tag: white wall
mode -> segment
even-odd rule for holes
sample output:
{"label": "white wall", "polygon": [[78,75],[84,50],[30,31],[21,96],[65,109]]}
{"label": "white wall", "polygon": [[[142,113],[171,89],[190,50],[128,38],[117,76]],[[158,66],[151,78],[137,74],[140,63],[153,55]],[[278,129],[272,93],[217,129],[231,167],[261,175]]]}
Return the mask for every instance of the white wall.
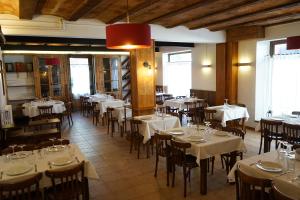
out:
{"label": "white wall", "polygon": [[247,105],[250,116],[250,118],[247,123],[248,126],[255,127],[256,123],[254,122],[255,108],[255,90],[256,84],[255,79],[256,57],[256,49],[257,41],[266,40],[273,40],[278,39],[285,38],[289,36],[293,36],[300,35],[300,22],[293,22],[295,23],[284,24],[266,28],[266,36],[264,39],[256,40],[245,40],[239,42],[239,63],[247,62],[251,62],[252,64],[250,69],[246,69],[242,70],[241,68],[239,69],[238,82],[238,102],[243,103]]}
{"label": "white wall", "polygon": [[[192,89],[206,90],[211,91],[215,91],[216,89],[216,44],[196,44],[196,45],[192,50]],[[203,67],[204,64],[209,64],[212,66],[210,67]]]}
{"label": "white wall", "polygon": [[157,52],[155,53],[156,65],[156,71],[155,69],[156,75],[156,85],[163,85],[163,69],[162,64],[163,66],[162,56],[162,52]]}

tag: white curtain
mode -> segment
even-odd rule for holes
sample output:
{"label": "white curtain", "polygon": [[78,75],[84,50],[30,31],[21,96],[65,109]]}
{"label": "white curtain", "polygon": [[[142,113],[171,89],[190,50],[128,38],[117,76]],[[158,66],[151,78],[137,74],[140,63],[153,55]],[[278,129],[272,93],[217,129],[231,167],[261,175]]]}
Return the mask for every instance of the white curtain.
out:
{"label": "white curtain", "polygon": [[164,86],[165,84],[168,88],[168,93],[173,94],[173,96],[185,96],[190,94],[191,84],[191,62],[164,62],[163,71],[163,78]]}
{"label": "white curtain", "polygon": [[262,117],[266,117],[268,110],[272,110],[273,115],[291,114],[292,111],[300,111],[300,77],[299,79],[300,71],[300,56],[298,53],[293,55],[274,55],[272,59],[270,56],[266,56],[257,63],[256,74],[256,108],[255,119],[259,121]]}
{"label": "white curtain", "polygon": [[272,99],[272,89],[271,91],[272,85],[273,64],[273,59],[269,56],[264,56],[261,60],[257,61],[256,70],[256,107],[255,118],[256,120],[260,120],[261,118],[266,116],[267,112],[271,109]]}
{"label": "white curtain", "polygon": [[89,68],[88,59],[86,58],[70,58],[70,65],[71,77],[72,91],[73,97],[77,99],[80,95],[89,94],[90,94],[90,79]]}
{"label": "white curtain", "polygon": [[273,115],[289,114],[293,111],[300,111],[300,54],[295,54],[293,55],[278,55],[273,57],[274,61],[273,62],[273,69],[272,90],[272,105]]}

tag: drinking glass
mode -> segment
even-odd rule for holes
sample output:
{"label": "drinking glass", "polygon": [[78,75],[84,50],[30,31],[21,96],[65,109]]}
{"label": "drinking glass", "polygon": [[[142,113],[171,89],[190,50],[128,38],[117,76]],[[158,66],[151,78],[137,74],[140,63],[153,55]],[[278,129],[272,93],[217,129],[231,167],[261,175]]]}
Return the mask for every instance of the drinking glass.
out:
{"label": "drinking glass", "polygon": [[15,154],[15,147],[17,147],[17,144],[13,144],[8,146],[13,149],[11,150],[13,151],[12,154]]}
{"label": "drinking glass", "polygon": [[21,149],[22,152],[23,150],[26,145],[24,144],[19,144],[21,145],[18,145]]}
{"label": "drinking glass", "polygon": [[224,105],[227,106],[228,104],[228,99],[224,99]]}

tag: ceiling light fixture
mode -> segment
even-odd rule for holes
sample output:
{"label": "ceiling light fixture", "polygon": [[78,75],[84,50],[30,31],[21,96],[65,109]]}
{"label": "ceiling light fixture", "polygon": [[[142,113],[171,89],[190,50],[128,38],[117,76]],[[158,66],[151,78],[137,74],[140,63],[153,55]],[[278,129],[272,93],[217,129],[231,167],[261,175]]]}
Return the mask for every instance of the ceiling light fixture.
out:
{"label": "ceiling light fixture", "polygon": [[149,24],[131,23],[129,21],[129,15],[128,0],[127,1],[127,10],[126,8],[127,23],[113,24],[106,26],[106,47],[109,49],[134,49],[147,48],[151,47],[151,32]]}

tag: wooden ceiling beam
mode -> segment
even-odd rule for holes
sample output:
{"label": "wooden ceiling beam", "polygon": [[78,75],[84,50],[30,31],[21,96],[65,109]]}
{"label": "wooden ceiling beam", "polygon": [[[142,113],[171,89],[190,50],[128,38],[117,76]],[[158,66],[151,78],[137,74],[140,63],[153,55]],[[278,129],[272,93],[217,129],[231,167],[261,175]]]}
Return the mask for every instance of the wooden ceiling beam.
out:
{"label": "wooden ceiling beam", "polygon": [[145,23],[154,23],[159,22],[159,21],[164,19],[174,17],[172,16],[180,15],[184,13],[188,12],[194,9],[198,9],[196,8],[207,6],[209,4],[211,4],[216,2],[219,0],[204,0],[200,2],[198,2],[196,3],[186,7],[176,10],[172,12],[167,13],[155,18],[148,21]]}
{"label": "wooden ceiling beam", "polygon": [[[129,13],[128,11],[129,16],[135,15],[139,13],[143,13],[145,9],[147,9],[157,3],[161,3],[163,1],[157,0],[149,0],[145,2],[136,6],[131,9],[129,9]],[[108,24],[112,24],[117,22],[122,21],[125,19],[126,19],[126,9],[125,12],[118,16],[117,16],[106,23]]]}
{"label": "wooden ceiling beam", "polygon": [[75,21],[79,19],[90,12],[95,8],[102,2],[104,1],[102,0],[86,0],[88,1],[84,1],[80,7],[74,12],[72,14],[68,19],[68,20],[73,21]]}
{"label": "wooden ceiling beam", "polygon": [[245,15],[240,17],[228,20],[211,25],[207,26],[208,29],[212,31],[217,31],[227,29],[232,27],[239,26],[243,25],[247,23],[259,20],[266,20],[272,18],[277,17],[288,14],[295,14],[300,12],[300,3],[294,3],[279,7],[271,9],[270,9],[252,14]]}
{"label": "wooden ceiling beam", "polygon": [[300,20],[300,13],[298,14],[294,14],[290,15],[290,14],[273,18],[272,18],[265,20],[260,20],[252,22],[250,22],[243,25],[246,26],[269,26],[274,24],[283,23],[287,22]]}
{"label": "wooden ceiling beam", "polygon": [[22,19],[32,19],[32,18],[35,13],[36,7],[38,3],[38,0],[19,0],[19,18]]}
{"label": "wooden ceiling beam", "polygon": [[[199,20],[203,18],[210,17],[217,14],[222,13],[226,13],[228,11],[233,9],[233,10],[240,6],[244,5],[246,2],[241,2],[233,6],[228,7],[230,8],[220,10],[220,11],[209,13],[206,15],[201,14],[196,16],[192,18],[189,18],[179,22],[175,23],[172,24],[167,26],[167,28],[173,28],[177,26],[186,24]],[[252,2],[256,0],[254,0],[248,0],[247,2]],[[217,4],[220,2],[215,3]]]}
{"label": "wooden ceiling beam", "polygon": [[264,10],[296,2],[296,0],[276,0],[278,1],[270,0],[257,0],[255,1],[250,1],[246,4],[241,5],[218,12],[192,21],[190,21],[184,24],[185,25],[191,29],[195,29],[202,28],[221,22],[228,19],[233,19],[243,15],[250,14]]}

